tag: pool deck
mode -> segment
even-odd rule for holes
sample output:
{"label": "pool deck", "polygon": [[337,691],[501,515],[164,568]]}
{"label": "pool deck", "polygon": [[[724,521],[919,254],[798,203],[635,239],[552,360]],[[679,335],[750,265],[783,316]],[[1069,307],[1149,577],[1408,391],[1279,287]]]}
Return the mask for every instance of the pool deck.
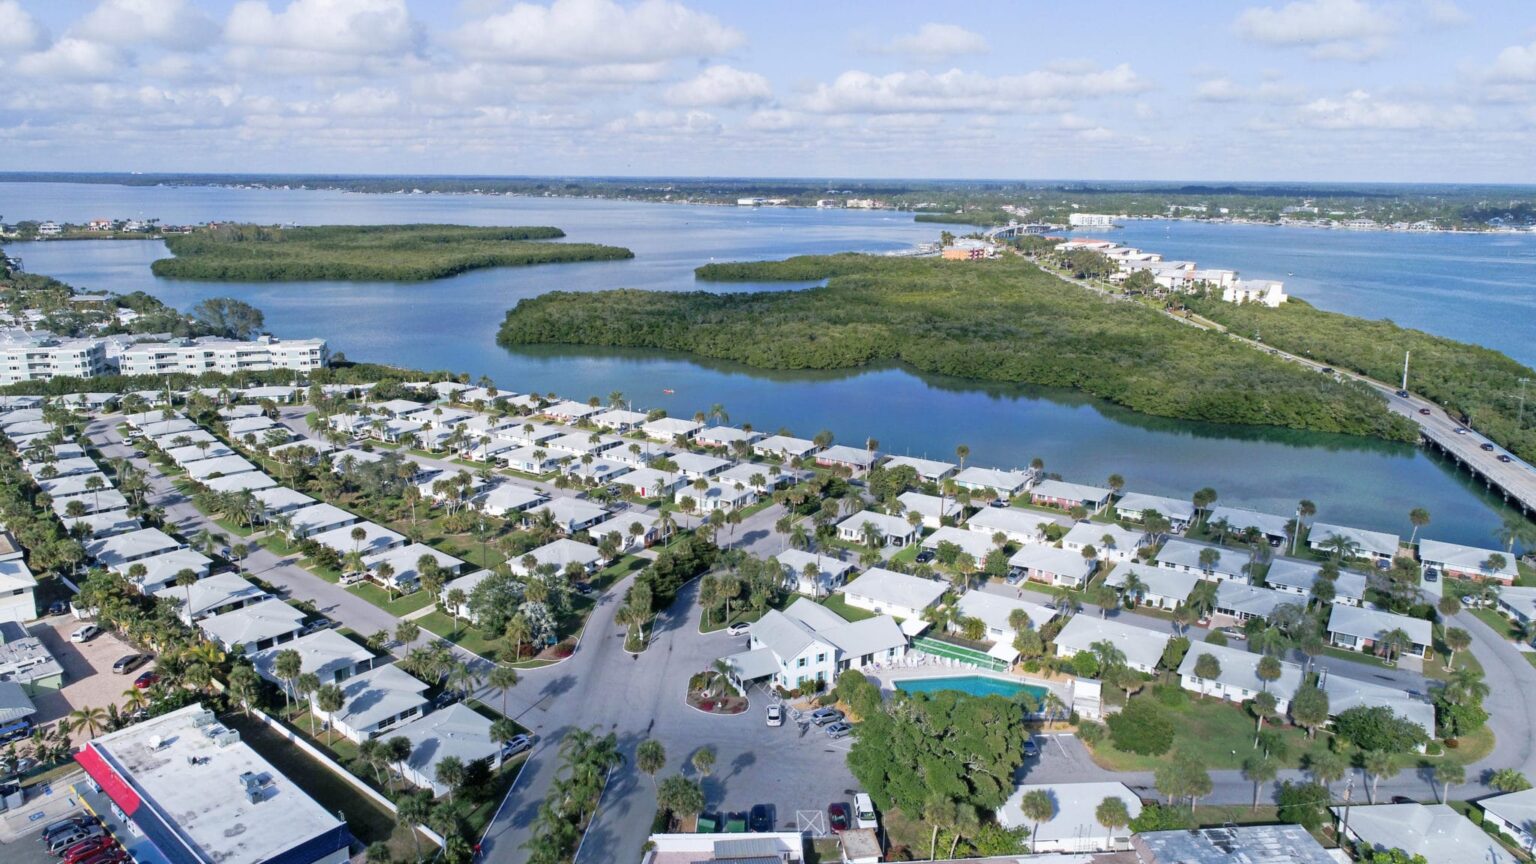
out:
{"label": "pool deck", "polygon": [[1073,688],[1071,682],[1057,682],[1006,673],[994,672],[963,665],[945,665],[930,658],[929,662],[913,666],[898,666],[862,670],[867,677],[877,680],[883,693],[892,693],[896,691],[895,682],[925,679],[963,677],[982,677],[1020,685],[1026,685],[1043,688],[1053,692],[1068,706],[1073,705]]}

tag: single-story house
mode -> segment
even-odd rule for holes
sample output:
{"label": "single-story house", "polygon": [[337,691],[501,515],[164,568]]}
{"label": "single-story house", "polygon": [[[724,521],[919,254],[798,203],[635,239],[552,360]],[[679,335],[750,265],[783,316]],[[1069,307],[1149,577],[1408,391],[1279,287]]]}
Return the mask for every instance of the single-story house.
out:
{"label": "single-story house", "polygon": [[1287,527],[1293,517],[1282,516],[1251,510],[1226,506],[1215,506],[1210,509],[1205,524],[1224,523],[1227,527],[1228,533],[1241,534],[1251,528],[1259,532],[1273,547],[1283,543],[1290,537]]}
{"label": "single-story house", "polygon": [[19,733],[24,733],[29,729],[37,710],[25,687],[18,681],[5,680],[0,682],[0,736],[8,736]]}
{"label": "single-story house", "polygon": [[[1262,656],[1239,648],[1195,642],[1186,654],[1178,670],[1183,689],[1207,696],[1216,696],[1230,702],[1245,702],[1260,692],[1270,692],[1276,697],[1277,710],[1282,714],[1288,713],[1290,700],[1304,682],[1304,670],[1300,665],[1289,661],[1280,660],[1280,678],[1267,683],[1258,676],[1258,665]],[[1195,671],[1201,656],[1210,655],[1218,664],[1218,673],[1210,679],[1200,678]]]}
{"label": "single-story house", "polygon": [[187,475],[192,479],[200,481],[219,476],[233,475],[257,470],[257,466],[240,455],[213,458],[190,463],[185,468]]}
{"label": "single-story house", "polygon": [[491,721],[463,703],[456,703],[445,708],[417,718],[390,731],[388,738],[403,737],[412,745],[410,757],[403,766],[403,777],[418,787],[431,790],[434,797],[447,794],[451,789],[437,780],[437,766],[447,757],[454,757],[464,764],[484,759],[493,771],[501,764],[501,745],[491,738]]}
{"label": "single-story house", "polygon": [[1153,510],[1168,520],[1173,531],[1181,532],[1193,522],[1195,517],[1195,510],[1192,501],[1161,496],[1133,492],[1125,494],[1116,501],[1113,508],[1117,517],[1122,520],[1140,523],[1143,519],[1143,514],[1148,510]]}
{"label": "single-story house", "polygon": [[680,452],[668,457],[676,466],[676,470],[690,481],[702,478],[708,478],[720,473],[730,467],[733,463],[729,460],[710,455],[690,452]]}
{"label": "single-story house", "polygon": [[548,501],[548,496],[538,490],[512,482],[501,482],[475,497],[472,504],[488,515],[503,517],[511,513],[519,513],[544,502]]}
{"label": "single-story house", "polygon": [[1009,560],[1009,566],[1023,572],[1024,578],[1048,584],[1072,587],[1083,587],[1095,571],[1097,563],[1095,559],[1083,558],[1082,553],[1039,544],[1024,544]]}
{"label": "single-story house", "polygon": [[819,445],[810,440],[797,438],[785,435],[772,435],[753,443],[753,453],[777,459],[783,462],[788,462],[797,458],[804,459],[819,450]]}
{"label": "single-story house", "polygon": [[[1320,577],[1320,565],[1314,561],[1275,556],[1265,577],[1266,587],[1303,598],[1310,598],[1314,584]],[[1343,569],[1334,581],[1334,597],[1332,602],[1358,606],[1363,604],[1367,578],[1365,574]]]}
{"label": "single-story house", "polygon": [[326,502],[321,502],[287,511],[286,517],[291,528],[290,533],[295,540],[306,538],[338,528],[352,525],[361,521],[360,517]]}
{"label": "single-story house", "polygon": [[[443,612],[451,616],[468,618],[472,617],[467,605],[467,600],[478,585],[486,579],[493,575],[493,571],[486,569],[479,569],[449,581],[443,587],[438,603]],[[455,590],[462,591],[466,599],[466,605],[462,608],[449,603],[447,598]]]}
{"label": "single-story house", "polygon": [[1343,823],[1347,809],[1348,827],[1346,835],[1350,840],[1369,849],[1384,851],[1400,848],[1410,856],[1420,856],[1431,864],[1459,864],[1464,861],[1482,864],[1516,864],[1518,859],[1490,835],[1452,808],[1443,804],[1404,803],[1331,808],[1339,823]]}
{"label": "single-story house", "polygon": [[1149,537],[1143,532],[1125,528],[1113,523],[1100,523],[1081,521],[1075,523],[1061,541],[1063,549],[1080,552],[1088,546],[1092,546],[1101,560],[1118,561],[1122,562],[1134,560],[1141,548],[1147,544]]}
{"label": "single-story house", "polygon": [[1373,651],[1386,633],[1401,629],[1408,637],[1409,644],[1404,647],[1404,653],[1426,658],[1432,644],[1432,624],[1427,621],[1376,609],[1335,604],[1332,608],[1327,626],[1327,637],[1332,645],[1352,650],[1366,652]]}
{"label": "single-story house", "polygon": [[703,447],[718,448],[731,448],[739,441],[749,446],[763,437],[762,433],[729,426],[712,426],[698,432],[694,437],[694,441]]}
{"label": "single-story house", "polygon": [[[1156,555],[1157,565],[1162,568],[1197,574],[1203,578],[1219,581],[1234,580],[1247,581],[1252,559],[1251,554],[1239,549],[1197,542],[1175,537],[1167,539]],[[1213,550],[1216,554],[1215,562],[1208,564],[1202,563],[1201,556],[1207,550]]]}
{"label": "single-story house", "polygon": [[428,702],[425,694],[429,686],[393,664],[384,664],[358,674],[340,684],[344,697],[343,707],[338,711],[327,715],[316,708],[316,712],[345,737],[356,743],[376,737],[387,737],[395,729],[420,716],[427,710]]}
{"label": "single-story house", "polygon": [[1331,542],[1330,538],[1337,536],[1352,542],[1358,547],[1358,556],[1383,561],[1391,561],[1397,554],[1401,541],[1400,537],[1394,534],[1320,522],[1315,522],[1311,526],[1308,536],[1308,546],[1314,550],[1329,551]]}
{"label": "single-story house", "polygon": [[1057,613],[1044,605],[1001,595],[982,590],[969,590],[956,602],[955,609],[959,618],[977,618],[986,626],[986,639],[1011,645],[1016,633],[1009,620],[1014,610],[1022,610],[1028,618],[1031,627],[1038,630],[1051,620]]}
{"label": "single-story house", "polygon": [[[1423,571],[1437,571],[1447,577],[1482,580],[1495,580],[1507,586],[1519,577],[1514,556],[1501,551],[1434,540],[1427,538],[1419,541],[1419,558]],[[1490,560],[1501,566],[1495,567],[1487,566]]]}
{"label": "single-story house", "polygon": [[679,436],[690,438],[703,429],[704,424],[688,419],[667,417],[663,417],[642,424],[640,430],[649,438],[663,442],[671,442]]}
{"label": "single-story house", "polygon": [[604,409],[584,403],[571,400],[564,400],[544,407],[539,413],[562,422],[575,422],[601,413]]}
{"label": "single-story house", "polygon": [[193,462],[235,455],[234,450],[222,444],[211,444],[206,446],[190,445],[169,448],[163,452],[175,464],[179,466],[185,466]]}
{"label": "single-story house", "polygon": [[1132,837],[1132,844],[1139,856],[1136,860],[1145,864],[1229,864],[1234,861],[1249,864],[1341,864],[1339,860],[1303,827],[1291,824],[1247,825],[1238,826],[1228,823],[1220,827],[1139,832]]}
{"label": "single-story house", "polygon": [[989,536],[997,532],[1003,532],[1010,541],[1020,543],[1039,543],[1044,541],[1044,530],[1047,525],[1061,524],[1061,520],[1050,515],[1014,507],[983,507],[966,520],[965,525],[969,530],[981,532]]}
{"label": "single-story house", "polygon": [[323,685],[344,681],[370,668],[375,656],[370,650],[333,629],[323,629],[300,637],[290,642],[260,651],[250,658],[257,673],[282,688],[288,688],[288,683],[279,678],[275,669],[278,655],[287,650],[293,650],[299,654],[301,661],[301,673],[315,674]]}
{"label": "single-story house", "polygon": [[28,463],[25,470],[35,478],[47,468],[53,468],[53,477],[63,477],[96,473],[101,471],[96,462],[88,457],[81,456],[72,458],[63,458],[44,463]]}
{"label": "single-story house", "polygon": [[945,583],[877,567],[872,568],[844,586],[842,592],[845,602],[850,606],[905,619],[921,618],[923,610],[937,605],[948,587]]}
{"label": "single-story house", "polygon": [[818,466],[830,468],[845,468],[857,474],[865,472],[876,463],[879,457],[875,451],[847,446],[848,445],[835,444],[815,454],[815,461]]}
{"label": "single-story house", "polygon": [[189,624],[269,599],[269,595],[265,591],[235,573],[223,572],[199,580],[188,586],[174,585],[174,577],[163,587],[152,593],[156,597],[176,605],[178,617],[185,623]]}
{"label": "single-story house", "polygon": [[[508,566],[515,575],[527,576],[539,568],[548,565],[554,565],[558,572],[563,572],[573,564],[579,566],[586,574],[595,571],[603,562],[602,554],[596,546],[565,538],[561,538],[533,550],[525,555],[513,558],[508,561]],[[530,570],[523,560],[530,557],[534,560],[534,567]]]}
{"label": "single-story house", "polygon": [[275,515],[292,512],[316,504],[317,500],[292,488],[277,486],[251,492],[261,506],[263,518],[269,520]]}
{"label": "single-story house", "polygon": [[115,535],[137,530],[144,527],[138,518],[129,515],[126,509],[91,513],[78,517],[66,517],[61,520],[73,531],[81,532],[88,538],[97,538]]}
{"label": "single-story house", "polygon": [[1030,490],[1031,500],[1035,505],[1055,507],[1065,510],[1081,506],[1091,513],[1099,512],[1107,505],[1113,493],[1110,489],[1090,485],[1073,483],[1052,479],[1044,479]]}
{"label": "single-story house", "polygon": [[428,405],[404,399],[393,399],[382,403],[377,403],[372,406],[376,412],[392,418],[403,418],[412,416],[428,410]]}
{"label": "single-story house", "polygon": [[[1105,798],[1120,797],[1132,820],[1141,814],[1142,800],[1121,782],[1097,782],[1020,785],[996,812],[997,824],[1008,829],[1024,829],[1031,840],[1031,848],[1034,853],[1088,853],[1130,849],[1131,831],[1125,824],[1112,828],[1099,822],[1096,811]],[[1050,817],[1038,823],[1026,816],[1021,809],[1024,796],[1035,791],[1044,791],[1054,806]]]}
{"label": "single-story house", "polygon": [[[663,537],[661,523],[658,517],[643,511],[637,510],[620,512],[603,521],[585,529],[595,545],[609,534],[617,534],[619,538],[619,549],[621,553],[638,551],[651,545]],[[637,524],[641,528],[637,534],[633,529]]]}
{"label": "single-story house", "polygon": [[866,543],[865,524],[873,525],[881,538],[881,545],[903,547],[908,545],[916,539],[917,529],[901,517],[868,510],[864,510],[841,521],[837,527],[839,538],[850,543],[862,544]]}
{"label": "single-story house", "polygon": [[901,494],[898,499],[903,508],[902,515],[917,513],[921,518],[921,526],[928,528],[937,528],[941,526],[944,518],[957,516],[959,512],[958,504],[951,498],[929,495],[922,493],[909,491]]}
{"label": "single-story house", "polygon": [[[855,565],[833,556],[791,548],[787,548],[772,556],[785,570],[786,584],[799,593],[818,597],[832,593],[833,589],[843,586],[849,573],[855,570]],[[806,578],[805,573],[808,566],[816,568],[817,576],[814,580]]]}
{"label": "single-story house", "polygon": [[145,567],[145,574],[139,579],[128,579],[142,594],[151,595],[174,582],[182,571],[190,569],[199,580],[209,575],[212,559],[195,550],[184,548],[179,548],[133,562],[115,565],[111,569],[127,577],[136,563]]}
{"label": "single-story house", "polygon": [[521,446],[536,447],[569,432],[568,428],[534,423],[525,423],[504,428],[498,433],[498,437],[505,438]]}
{"label": "single-story house", "polygon": [[937,550],[940,545],[946,543],[956,546],[971,557],[976,568],[979,570],[988,554],[998,547],[989,536],[979,532],[951,526],[943,526],[922,539],[922,548]]}
{"label": "single-story house", "polygon": [[542,475],[556,469],[560,463],[559,454],[545,449],[542,445],[527,445],[497,454],[497,457],[506,468],[527,474]]}
{"label": "single-story house", "polygon": [[1125,656],[1127,666],[1138,671],[1153,673],[1159,664],[1171,634],[1092,615],[1080,614],[1072,616],[1055,638],[1056,654],[1061,657],[1071,657],[1080,652],[1091,652],[1093,644],[1100,642],[1110,642],[1120,649]]}
{"label": "single-story house", "polygon": [[182,544],[156,528],[145,528],[89,541],[85,544],[86,555],[103,567],[114,569],[120,564],[124,565],[170,551],[181,548]]}
{"label": "single-story house", "polygon": [[579,457],[589,454],[595,456],[620,446],[624,443],[624,439],[613,436],[607,436],[578,430],[561,435],[544,443],[545,449]]}
{"label": "single-story house", "polygon": [[248,471],[240,473],[218,476],[201,481],[202,485],[212,492],[229,493],[245,491],[255,491],[276,486],[277,482],[273,478],[261,471]]}
{"label": "single-story house", "polygon": [[668,498],[687,481],[677,472],[664,472],[646,467],[633,470],[616,479],[617,485],[630,488],[637,497],[644,498]]}
{"label": "single-story house", "polygon": [[94,485],[91,478],[95,478],[103,484],[102,489],[113,488],[113,483],[104,473],[94,472],[89,474],[55,478],[47,480],[38,480],[37,484],[40,490],[55,498],[66,498],[72,496],[86,494],[93,492],[90,486]]}
{"label": "single-story house", "polygon": [[555,497],[544,503],[522,511],[524,524],[531,525],[544,513],[548,513],[559,530],[566,535],[575,534],[603,521],[609,517],[609,512],[601,506],[586,500],[567,497]]}
{"label": "single-story house", "polygon": [[908,456],[892,456],[884,464],[885,469],[893,469],[903,467],[910,467],[915,471],[918,478],[925,482],[937,483],[954,474],[958,466],[953,463]]}
{"label": "single-story house", "polygon": [[1291,595],[1270,589],[1255,586],[1247,582],[1234,580],[1223,580],[1218,583],[1214,611],[1216,615],[1230,618],[1239,623],[1255,618],[1268,619],[1279,606],[1286,604],[1304,606],[1306,602]]}
{"label": "single-story house", "polygon": [[[356,550],[366,557],[405,544],[407,539],[402,534],[368,521],[362,521],[350,525],[313,535],[309,539],[329,548],[344,556]],[[361,528],[363,533],[360,541],[352,536],[353,530]]]}
{"label": "single-story house", "polygon": [[814,680],[830,688],[842,671],[890,663],[904,656],[907,650],[907,638],[894,618],[885,614],[851,623],[826,607],[800,598],[782,611],[770,610],[751,628],[748,650],[724,658],[733,670],[737,683],[744,688],[760,683],[794,689]]}
{"label": "single-story house", "polygon": [[1335,716],[1352,708],[1361,708],[1388,707],[1394,714],[1408,720],[1421,728],[1426,733],[1426,741],[1435,737],[1435,708],[1428,698],[1399,688],[1371,681],[1356,679],[1333,673],[1326,668],[1320,668],[1317,686],[1328,695],[1330,716]]}
{"label": "single-story house", "polygon": [[1105,584],[1116,589],[1123,588],[1130,574],[1134,574],[1143,586],[1138,603],[1172,611],[1185,603],[1195,586],[1201,581],[1199,575],[1175,570],[1152,567],[1116,568],[1106,579]]}
{"label": "single-story house", "polygon": [[1523,849],[1529,850],[1536,846],[1536,789],[1525,790],[1497,795],[1481,799],[1476,803],[1483,811],[1483,825],[1496,828],[1513,839]]}
{"label": "single-story house", "polygon": [[[445,581],[458,573],[468,565],[462,560],[422,543],[411,543],[406,545],[391,548],[364,557],[363,564],[368,569],[370,577],[394,589],[409,592],[418,586],[420,579],[420,562],[423,557],[431,558],[435,562]],[[383,579],[379,571],[380,566],[387,563],[393,572],[388,579]]]}
{"label": "single-story house", "polygon": [[734,484],[727,484],[715,482],[708,485],[702,492],[695,489],[686,493],[695,499],[697,509],[701,512],[710,512],[717,510],[728,512],[745,508],[756,502],[758,496],[754,490],[744,485],[739,488]]}
{"label": "single-story house", "polygon": [[259,415],[255,416],[230,420],[226,424],[226,430],[231,439],[238,440],[243,440],[246,435],[254,434],[261,441],[268,429],[278,428],[278,424],[266,416]]}
{"label": "single-story house", "polygon": [[1500,590],[1496,596],[1496,606],[1499,611],[1520,622],[1525,622],[1536,619],[1536,587],[1510,586]]}
{"label": "single-story house", "polygon": [[1004,499],[1009,499],[1021,493],[1034,477],[1033,472],[1015,471],[970,466],[959,471],[954,477],[955,486],[975,492],[987,490]]}
{"label": "single-story house", "polygon": [[239,645],[247,656],[275,645],[291,641],[299,636],[303,629],[304,613],[279,599],[266,599],[225,613],[202,619],[197,623],[207,638],[217,643],[226,651],[234,651]]}
{"label": "single-story house", "polygon": [[592,415],[588,418],[592,424],[600,428],[620,432],[626,432],[645,422],[647,415],[641,412],[632,411],[621,409],[610,409]]}

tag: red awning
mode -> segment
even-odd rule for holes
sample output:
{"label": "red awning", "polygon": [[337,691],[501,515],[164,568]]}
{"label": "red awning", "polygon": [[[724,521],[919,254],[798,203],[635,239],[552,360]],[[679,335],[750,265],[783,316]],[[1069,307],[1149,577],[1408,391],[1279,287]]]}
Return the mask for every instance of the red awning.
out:
{"label": "red awning", "polygon": [[128,816],[133,816],[142,803],[139,796],[107,763],[92,745],[88,744],[73,755],[75,759],[92,779],[115,804]]}

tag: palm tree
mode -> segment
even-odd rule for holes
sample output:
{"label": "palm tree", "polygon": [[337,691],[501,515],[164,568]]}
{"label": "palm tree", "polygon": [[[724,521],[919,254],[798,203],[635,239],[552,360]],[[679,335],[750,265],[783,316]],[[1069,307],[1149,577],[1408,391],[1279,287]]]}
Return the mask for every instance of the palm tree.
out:
{"label": "palm tree", "polygon": [[1461,763],[1452,761],[1445,761],[1436,766],[1433,773],[1435,780],[1441,784],[1441,794],[1440,799],[1442,804],[1448,804],[1449,790],[1451,786],[1460,784],[1465,781],[1465,768]]}
{"label": "palm tree", "polygon": [[1315,515],[1317,511],[1315,503],[1309,499],[1301,499],[1298,503],[1296,521],[1296,527],[1292,534],[1291,555],[1295,554],[1300,535],[1306,520]]}
{"label": "palm tree", "polygon": [[1253,812],[1257,810],[1261,788],[1264,784],[1272,782],[1278,774],[1278,763],[1267,753],[1260,752],[1250,755],[1244,762],[1242,768],[1244,774],[1254,785]]}
{"label": "palm tree", "polygon": [[465,767],[463,761],[457,756],[450,755],[442,758],[435,767],[435,779],[440,783],[448,788],[448,797],[450,804],[453,802],[455,790],[463,782],[465,775]]}
{"label": "palm tree", "polygon": [[1398,769],[1396,761],[1391,753],[1379,750],[1365,751],[1362,757],[1362,767],[1370,778],[1370,801],[1374,804],[1376,800],[1378,786],[1382,778],[1396,773]]}
{"label": "palm tree", "polygon": [[1107,847],[1112,848],[1114,833],[1117,829],[1128,826],[1130,822],[1130,817],[1127,806],[1124,800],[1118,796],[1108,796],[1102,800],[1096,809],[1095,814],[1097,821],[1108,829]]}
{"label": "palm tree", "polygon": [[486,681],[489,686],[500,691],[502,700],[501,711],[503,715],[507,715],[507,691],[519,682],[519,677],[516,668],[503,664],[495,664],[486,675]]}
{"label": "palm tree", "polygon": [[95,707],[83,706],[69,713],[65,724],[70,732],[84,731],[88,738],[94,738],[107,728],[107,715],[104,709]]}
{"label": "palm tree", "polygon": [[653,739],[647,739],[637,746],[635,754],[635,762],[636,768],[651,777],[653,787],[657,786],[656,775],[665,767],[666,759],[665,747],[660,741]]}
{"label": "palm tree", "polygon": [[1426,508],[1420,507],[1414,507],[1409,514],[1409,520],[1412,526],[1412,532],[1410,538],[1409,546],[1413,546],[1416,540],[1417,531],[1424,526],[1429,524],[1431,520],[1430,513]]}
{"label": "palm tree", "polygon": [[704,746],[695,751],[690,761],[696,772],[703,777],[708,777],[712,770],[715,763],[716,757],[714,747]]}
{"label": "palm tree", "polygon": [[1030,832],[1031,844],[1031,852],[1035,851],[1037,834],[1040,824],[1053,818],[1055,811],[1055,804],[1049,793],[1042,789],[1035,789],[1023,795],[1020,804],[1020,809],[1023,816],[1034,824]]}
{"label": "palm tree", "polygon": [[327,714],[327,746],[331,744],[334,728],[334,714],[342,709],[345,703],[345,695],[341,688],[333,684],[321,686],[316,692],[315,699],[317,708]]}
{"label": "palm tree", "polygon": [[1331,802],[1331,784],[1343,778],[1349,770],[1348,758],[1330,748],[1316,748],[1307,756],[1307,768],[1316,782],[1320,784],[1328,795]]}
{"label": "palm tree", "polygon": [[396,815],[399,822],[410,827],[412,838],[415,844],[417,863],[421,862],[420,836],[416,829],[427,822],[430,817],[431,807],[431,795],[424,791],[419,794],[404,795],[398,802]]}
{"label": "palm tree", "polygon": [[[295,681],[294,689],[300,698],[308,697],[318,691],[322,685],[316,673],[302,673]],[[312,703],[308,709],[310,733],[311,737],[315,735],[314,728],[315,713]]]}

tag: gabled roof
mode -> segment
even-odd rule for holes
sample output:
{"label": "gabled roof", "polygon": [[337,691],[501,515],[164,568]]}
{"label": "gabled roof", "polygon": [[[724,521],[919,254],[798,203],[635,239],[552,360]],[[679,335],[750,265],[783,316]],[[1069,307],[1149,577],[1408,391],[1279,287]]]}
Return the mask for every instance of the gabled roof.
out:
{"label": "gabled roof", "polygon": [[982,590],[970,590],[960,598],[955,608],[961,615],[980,619],[989,628],[1006,632],[1012,629],[1008,619],[1015,609],[1024,611],[1033,626],[1037,629],[1050,621],[1057,613],[1041,604],[1008,597]]}
{"label": "gabled roof", "polygon": [[209,610],[236,602],[250,601],[267,596],[265,591],[236,574],[225,572],[212,575],[199,580],[190,586],[169,585],[154,592],[154,596],[174,602],[189,618],[196,619]]}
{"label": "gabled roof", "polygon": [[390,731],[389,738],[404,736],[413,746],[408,766],[432,784],[435,795],[448,790],[436,780],[436,766],[449,756],[455,757],[465,764],[480,759],[493,759],[501,746],[491,738],[491,721],[461,702],[430,713]]}
{"label": "gabled roof", "polygon": [[424,694],[429,686],[393,664],[385,664],[359,674],[341,683],[345,701],[342,708],[334,714],[339,721],[354,729],[367,729],[387,719],[428,704]]}
{"label": "gabled roof", "polygon": [[[552,564],[562,570],[569,564],[575,563],[585,567],[602,560],[601,553],[596,546],[565,538],[561,538],[526,553],[534,558],[537,566]],[[522,564],[522,558],[527,556],[519,556],[507,562],[513,572],[522,575],[527,575]]]}
{"label": "gabled roof", "polygon": [[1207,549],[1214,549],[1218,554],[1218,558],[1211,568],[1211,572],[1230,575],[1245,575],[1244,566],[1250,564],[1252,560],[1251,554],[1239,549],[1195,542],[1175,537],[1167,540],[1157,554],[1156,559],[1159,565],[1174,565],[1186,567],[1196,570],[1204,570],[1199,560],[1202,552]]}
{"label": "gabled roof", "polygon": [[1291,517],[1275,515],[1246,509],[1223,506],[1215,506],[1210,509],[1206,522],[1210,523],[1224,520],[1231,531],[1240,532],[1252,527],[1269,536],[1280,537],[1286,536],[1286,526]]}
{"label": "gabled roof", "polygon": [[1093,546],[1101,552],[1106,548],[1103,538],[1108,535],[1114,541],[1112,546],[1107,548],[1122,552],[1132,552],[1148,539],[1145,532],[1126,528],[1114,523],[1102,523],[1082,521],[1074,523],[1062,540],[1064,546]]}
{"label": "gabled roof", "polygon": [[[1458,571],[1471,572],[1513,580],[1519,578],[1514,556],[1492,549],[1468,546],[1425,538],[1419,541],[1419,558],[1428,566],[1447,567]],[[1496,570],[1485,569],[1484,564],[1492,555],[1497,555],[1504,560],[1504,565]]]}
{"label": "gabled roof", "polygon": [[937,603],[947,589],[944,583],[877,567],[869,570],[842,588],[845,594],[860,596],[895,607],[920,610]]}
{"label": "gabled roof", "polygon": [[1171,637],[1169,633],[1156,631],[1110,619],[1100,618],[1091,614],[1073,615],[1057,636],[1055,644],[1070,651],[1089,651],[1094,643],[1104,641],[1112,642],[1125,654],[1128,661],[1149,668],[1155,667],[1160,661],[1167,643]]}
{"label": "gabled roof", "polygon": [[1088,502],[1101,502],[1111,494],[1111,489],[1051,479],[1045,479],[1030,490],[1033,497]]}
{"label": "gabled roof", "polygon": [[1194,518],[1194,507],[1191,501],[1141,493],[1127,492],[1114,505],[1115,509],[1122,513],[1132,513],[1139,514],[1148,509],[1155,510],[1171,521],[1188,522]]}
{"label": "gabled roof", "polygon": [[1432,645],[1432,625],[1427,621],[1372,608],[1334,605],[1331,611],[1327,627],[1329,632],[1337,632],[1364,639],[1377,640],[1385,633],[1395,629],[1402,629],[1416,645]]}
{"label": "gabled roof", "polygon": [[[1289,588],[1309,594],[1320,573],[1321,566],[1318,562],[1284,557],[1274,557],[1265,576],[1265,583],[1272,587]],[[1359,600],[1363,599],[1367,581],[1365,574],[1343,569],[1335,581],[1335,596]]]}
{"label": "gabled roof", "polygon": [[1198,574],[1157,567],[1118,567],[1106,577],[1105,583],[1113,588],[1123,586],[1129,574],[1134,573],[1146,589],[1147,594],[1174,600],[1180,603],[1184,602],[1197,584],[1201,581]]}
{"label": "gabled roof", "polygon": [[878,457],[876,453],[869,450],[837,444],[828,447],[817,454],[816,459],[820,462],[832,462],[853,465],[862,468],[866,468],[873,464]]}
{"label": "gabled roof", "polygon": [[984,558],[995,548],[990,535],[984,533],[951,526],[942,526],[922,540],[922,548],[937,549],[941,543],[951,543],[972,557],[979,566]]}
{"label": "gabled roof", "polygon": [[989,534],[996,531],[1003,531],[1012,535],[1021,540],[1037,539],[1043,525],[1060,524],[1061,520],[1049,514],[1013,507],[983,507],[968,518],[964,525],[970,529],[984,531]]}
{"label": "gabled roof", "polygon": [[774,560],[797,576],[803,571],[806,565],[813,565],[819,568],[820,573],[834,577],[840,576],[855,569],[855,565],[830,555],[820,554],[792,548],[787,548],[771,556]]}
{"label": "gabled roof", "polygon": [[1197,677],[1195,669],[1200,657],[1206,655],[1212,656],[1218,662],[1219,674],[1212,681],[1228,687],[1242,688],[1256,693],[1267,689],[1282,699],[1289,699],[1301,687],[1304,677],[1304,671],[1300,665],[1289,661],[1280,660],[1281,675],[1276,681],[1266,683],[1257,676],[1257,669],[1262,656],[1239,648],[1211,644],[1204,642],[1194,642],[1179,666],[1178,673],[1182,676]]}
{"label": "gabled roof", "polygon": [[1032,476],[1029,472],[1012,471],[974,466],[969,466],[958,472],[954,478],[957,484],[968,487],[987,487],[1010,495],[1027,485]]}
{"label": "gabled roof", "polygon": [[1216,608],[1257,617],[1269,617],[1277,607],[1284,604],[1303,605],[1306,601],[1293,595],[1265,588],[1255,586],[1239,580],[1223,580],[1217,584],[1216,601]]}
{"label": "gabled roof", "polygon": [[862,532],[864,523],[872,523],[883,535],[902,537],[912,534],[916,530],[904,518],[892,515],[869,510],[865,510],[841,520],[837,526],[839,531],[848,530]]}
{"label": "gabled roof", "polygon": [[258,652],[251,656],[251,660],[258,673],[283,687],[275,671],[277,656],[285,650],[294,650],[301,656],[301,672],[315,674],[328,683],[339,670],[352,668],[375,657],[371,651],[333,629],[324,629]]}
{"label": "gabled roof", "polygon": [[910,456],[893,456],[884,464],[887,469],[905,466],[913,468],[919,477],[925,479],[937,479],[957,470],[957,466],[953,463]]}
{"label": "gabled roof", "polygon": [[1308,544],[1318,548],[1334,534],[1353,541],[1360,547],[1361,551],[1380,556],[1392,556],[1396,554],[1401,541],[1399,536],[1395,534],[1321,522],[1314,522],[1311,527],[1308,537]]}
{"label": "gabled roof", "polygon": [[1095,564],[1091,559],[1085,559],[1079,551],[1063,549],[1034,543],[1025,543],[1009,560],[1010,566],[1026,568],[1081,580],[1087,577]]}
{"label": "gabled roof", "polygon": [[257,642],[291,633],[299,629],[305,616],[297,609],[278,599],[269,599],[199,621],[199,626],[211,639],[227,646]]}
{"label": "gabled roof", "polygon": [[[1421,855],[1432,864],[1459,864],[1464,861],[1482,864],[1514,864],[1517,860],[1498,841],[1447,805],[1412,803],[1349,807],[1349,831],[1370,846],[1385,849],[1399,848],[1412,855]],[[1344,808],[1333,807],[1336,814]]]}

